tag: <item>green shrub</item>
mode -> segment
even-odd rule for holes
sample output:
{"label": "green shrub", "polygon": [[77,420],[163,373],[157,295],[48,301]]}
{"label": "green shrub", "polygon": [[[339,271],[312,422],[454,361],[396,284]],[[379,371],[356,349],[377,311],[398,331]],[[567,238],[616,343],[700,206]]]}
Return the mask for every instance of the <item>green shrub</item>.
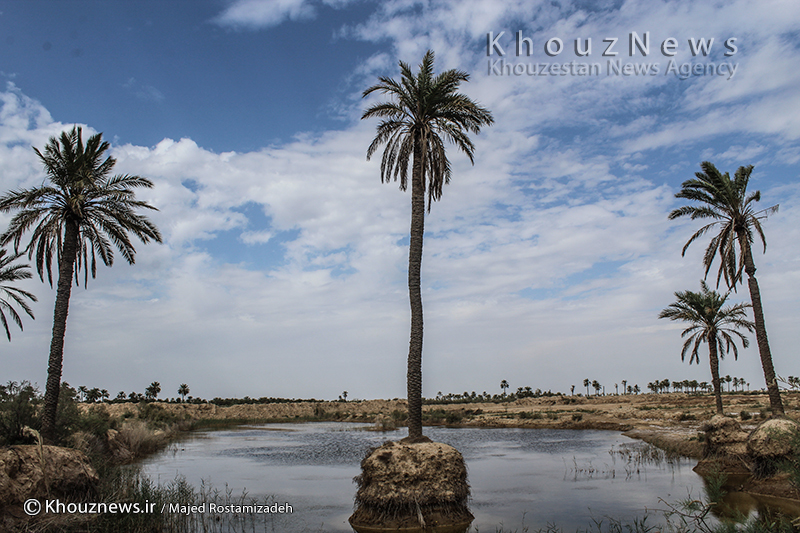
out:
{"label": "green shrub", "polygon": [[394,410],[393,410],[391,414],[391,418],[396,422],[403,422],[407,420],[408,415],[406,411],[396,409]]}
{"label": "green shrub", "polygon": [[462,421],[464,417],[464,413],[459,411],[449,411],[445,416],[446,423],[451,424],[456,424]]}
{"label": "green shrub", "polygon": [[108,429],[116,429],[117,425],[116,420],[112,419],[104,405],[92,405],[89,409],[79,416],[74,426],[75,430],[86,432],[98,438],[105,439]]}
{"label": "green shrub", "polygon": [[6,385],[0,387],[0,444],[10,445],[33,442],[34,437],[23,435],[23,427],[28,427],[38,430],[40,426],[36,413],[37,407],[40,403],[40,397],[37,389],[26,381],[19,383],[10,380]]}
{"label": "green shrub", "polygon": [[749,411],[745,410],[742,410],[740,413],[740,417],[742,421],[746,421],[751,419],[752,417]]}
{"label": "green shrub", "polygon": [[138,405],[138,418],[144,420],[157,427],[164,428],[168,426],[182,421],[184,418],[154,403],[145,403],[143,402]]}
{"label": "green shrub", "polygon": [[573,413],[571,417],[572,419],[572,421],[578,422],[582,420],[583,418],[583,414],[581,413]]}

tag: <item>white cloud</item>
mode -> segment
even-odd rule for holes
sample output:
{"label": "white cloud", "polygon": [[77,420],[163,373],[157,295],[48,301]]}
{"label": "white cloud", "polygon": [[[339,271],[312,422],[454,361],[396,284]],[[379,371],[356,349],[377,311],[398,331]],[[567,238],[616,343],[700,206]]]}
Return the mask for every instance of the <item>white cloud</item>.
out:
{"label": "white cloud", "polygon": [[308,0],[235,0],[214,20],[217,24],[224,26],[241,27],[251,29],[267,28],[277,26],[286,21],[301,21],[316,18],[316,6],[321,4],[338,9],[350,4],[353,0],[323,0],[319,2]]}

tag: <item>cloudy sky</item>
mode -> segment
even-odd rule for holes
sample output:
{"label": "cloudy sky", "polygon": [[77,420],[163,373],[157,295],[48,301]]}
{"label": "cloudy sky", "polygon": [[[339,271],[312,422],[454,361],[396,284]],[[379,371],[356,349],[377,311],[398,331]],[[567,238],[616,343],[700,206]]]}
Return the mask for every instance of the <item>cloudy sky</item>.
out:
{"label": "cloudy sky", "polygon": [[[334,398],[346,390],[351,398],[404,398],[409,312],[406,278],[410,195],[380,181],[379,158],[365,160],[377,123],[359,119],[368,103],[360,94],[380,76],[399,77],[398,59],[416,66],[428,48],[436,52],[436,70],[459,68],[471,74],[461,91],[494,112],[495,124],[475,137],[475,164],[451,147],[453,178],[427,218],[422,277],[425,310],[424,395],[469,391],[498,393],[501,379],[516,387],[582,391],[583,378],[598,379],[610,393],[621,380],[642,386],[655,379],[711,381],[705,351],[699,366],[680,361],[680,325],[656,318],[678,290],[699,290],[704,238],[681,257],[681,247],[699,224],[688,220],[668,221],[668,212],[684,203],[673,196],[705,159],[732,173],[741,165],[756,165],[749,187],[762,192],[762,207],[781,206],[764,224],[769,247],[755,256],[776,369],[781,376],[798,375],[800,279],[800,92],[800,4],[793,1],[711,3],[691,1],[479,1],[223,0],[99,2],[0,1],[0,190],[38,186],[45,176],[32,148],[76,124],[111,141],[118,172],[148,176],[156,187],[138,194],[160,210],[150,216],[164,234],[164,244],[138,245],[135,266],[119,258],[84,287],[73,289],[65,346],[63,379],[74,385],[139,392],[156,380],[169,397],[185,382],[196,397],[264,396]],[[45,381],[55,291],[36,277],[20,285],[39,296],[31,319],[0,346],[0,380]],[[725,359],[720,372],[745,378],[754,389],[764,385],[755,346]],[[741,287],[732,302],[749,297]]]}

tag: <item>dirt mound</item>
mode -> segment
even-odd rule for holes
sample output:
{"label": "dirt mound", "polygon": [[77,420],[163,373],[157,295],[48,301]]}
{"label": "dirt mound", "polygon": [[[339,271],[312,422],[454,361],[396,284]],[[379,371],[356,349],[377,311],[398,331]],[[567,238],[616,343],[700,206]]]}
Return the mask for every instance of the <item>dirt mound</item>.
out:
{"label": "dirt mound", "polygon": [[732,418],[721,415],[716,415],[707,422],[702,425],[700,429],[705,432],[705,446],[704,457],[717,456],[742,456],[747,453],[746,444],[748,433],[742,429],[738,422]]}
{"label": "dirt mound", "polygon": [[85,493],[95,488],[100,479],[83,452],[73,449],[51,446],[44,446],[40,449],[38,445],[21,445],[0,449],[0,506],[17,506],[31,498],[39,499],[49,497],[68,497]]}
{"label": "dirt mound", "polygon": [[751,456],[761,458],[773,458],[785,457],[798,451],[796,447],[800,442],[800,425],[793,421],[786,419],[770,419],[761,424],[752,432],[747,441],[747,451]]}
{"label": "dirt mound", "polygon": [[468,483],[466,466],[460,453],[449,445],[434,442],[409,444],[393,442],[388,442],[370,452],[361,464],[362,473],[354,479],[358,486],[355,502],[357,507],[350,519],[351,525],[358,530],[358,526],[391,528],[428,527],[471,522],[473,518],[467,507],[470,492]]}
{"label": "dirt mound", "polygon": [[750,435],[746,443],[747,451],[753,460],[753,474],[758,479],[766,478],[776,474],[780,462],[795,456],[800,452],[800,425],[796,422],[783,418],[766,420],[756,428]]}

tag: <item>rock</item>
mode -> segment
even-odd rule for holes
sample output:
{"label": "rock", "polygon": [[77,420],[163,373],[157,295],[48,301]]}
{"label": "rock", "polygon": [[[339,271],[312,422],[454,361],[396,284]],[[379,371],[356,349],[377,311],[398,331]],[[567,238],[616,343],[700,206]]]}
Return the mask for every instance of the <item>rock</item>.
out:
{"label": "rock", "polygon": [[84,494],[94,489],[99,481],[98,475],[83,452],[74,449],[51,446],[41,446],[42,454],[38,445],[19,445],[0,449],[0,506],[17,506],[31,498],[41,499],[49,497],[69,497],[79,494]]}
{"label": "rock", "polygon": [[707,422],[702,425],[700,429],[705,432],[705,448],[704,457],[726,455],[744,455],[747,453],[746,444],[748,433],[742,430],[738,422],[732,418],[721,415],[716,415]]}
{"label": "rock", "polygon": [[355,498],[356,509],[349,521],[356,531],[374,531],[375,525],[383,528],[430,527],[464,524],[464,532],[474,518],[467,506],[470,492],[468,483],[466,466],[460,453],[449,445],[431,442],[410,444],[393,442],[388,442],[370,452],[361,464],[362,473],[354,479],[359,487]]}

